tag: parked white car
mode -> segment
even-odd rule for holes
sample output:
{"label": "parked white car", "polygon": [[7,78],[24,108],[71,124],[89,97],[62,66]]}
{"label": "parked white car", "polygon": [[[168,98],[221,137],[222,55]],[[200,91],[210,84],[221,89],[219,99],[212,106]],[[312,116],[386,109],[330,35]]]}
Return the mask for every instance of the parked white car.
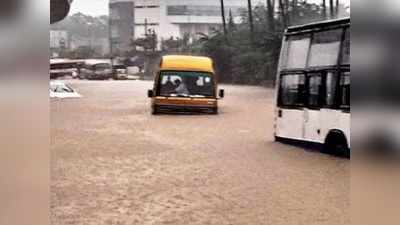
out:
{"label": "parked white car", "polygon": [[63,82],[55,81],[51,81],[49,87],[50,98],[78,98],[82,97],[82,96],[70,87],[64,83]]}

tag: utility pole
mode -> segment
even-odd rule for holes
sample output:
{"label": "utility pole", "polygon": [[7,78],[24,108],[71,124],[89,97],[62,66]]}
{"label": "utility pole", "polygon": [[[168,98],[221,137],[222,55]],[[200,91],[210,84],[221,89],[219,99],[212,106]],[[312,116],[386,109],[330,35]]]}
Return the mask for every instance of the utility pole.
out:
{"label": "utility pole", "polygon": [[226,37],[227,33],[226,22],[225,15],[224,0],[220,0],[221,8],[221,12],[223,27],[223,29],[225,37]]}
{"label": "utility pole", "polygon": [[[267,0],[267,18],[269,26],[269,28],[271,31],[275,31],[275,27],[274,14],[274,10],[275,10],[273,2],[271,2],[271,0]],[[274,1],[276,0],[273,0]]]}

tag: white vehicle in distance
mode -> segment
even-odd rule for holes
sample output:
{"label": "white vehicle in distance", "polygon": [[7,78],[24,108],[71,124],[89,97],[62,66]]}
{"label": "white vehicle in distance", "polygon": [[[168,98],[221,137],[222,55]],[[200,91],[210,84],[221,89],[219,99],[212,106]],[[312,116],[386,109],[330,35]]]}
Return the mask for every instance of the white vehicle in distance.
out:
{"label": "white vehicle in distance", "polygon": [[77,78],[80,65],[83,64],[83,60],[60,59],[59,59],[50,59],[50,79],[55,79],[64,77],[68,76],[73,78]]}
{"label": "white vehicle in distance", "polygon": [[80,71],[79,78],[83,79],[96,80],[105,80],[112,79],[113,77],[113,73],[112,69],[111,60],[107,59],[92,59],[88,60],[85,60],[84,64]]}
{"label": "white vehicle in distance", "polygon": [[64,83],[59,81],[51,81],[49,87],[50,98],[81,98],[82,96],[70,87]]}
{"label": "white vehicle in distance", "polygon": [[285,33],[280,57],[279,70],[277,75],[275,127],[275,140],[280,141],[286,141],[290,143],[306,143],[322,147],[323,151],[335,154],[350,155],[350,18],[327,21],[288,28]]}

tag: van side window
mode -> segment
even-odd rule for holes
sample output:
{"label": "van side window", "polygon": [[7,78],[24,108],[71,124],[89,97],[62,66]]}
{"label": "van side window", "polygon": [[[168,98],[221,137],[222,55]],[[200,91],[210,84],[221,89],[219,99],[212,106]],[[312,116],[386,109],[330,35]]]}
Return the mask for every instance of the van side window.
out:
{"label": "van side window", "polygon": [[305,90],[305,75],[303,74],[287,74],[289,75],[284,75],[281,77],[280,88],[280,94],[279,99],[280,105],[285,106],[303,106],[304,104]]}

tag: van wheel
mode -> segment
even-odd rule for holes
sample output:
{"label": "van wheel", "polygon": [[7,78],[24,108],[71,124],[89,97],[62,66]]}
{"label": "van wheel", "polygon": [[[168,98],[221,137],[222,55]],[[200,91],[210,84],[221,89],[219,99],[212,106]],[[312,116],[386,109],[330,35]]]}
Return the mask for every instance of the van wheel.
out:
{"label": "van wheel", "polygon": [[216,115],[220,112],[218,112],[218,108],[213,108],[211,113],[215,115]]}
{"label": "van wheel", "polygon": [[322,150],[324,153],[337,155],[344,156],[348,158],[350,158],[350,149],[348,146],[347,141],[343,133],[339,131],[333,131],[328,134],[328,135]]}

